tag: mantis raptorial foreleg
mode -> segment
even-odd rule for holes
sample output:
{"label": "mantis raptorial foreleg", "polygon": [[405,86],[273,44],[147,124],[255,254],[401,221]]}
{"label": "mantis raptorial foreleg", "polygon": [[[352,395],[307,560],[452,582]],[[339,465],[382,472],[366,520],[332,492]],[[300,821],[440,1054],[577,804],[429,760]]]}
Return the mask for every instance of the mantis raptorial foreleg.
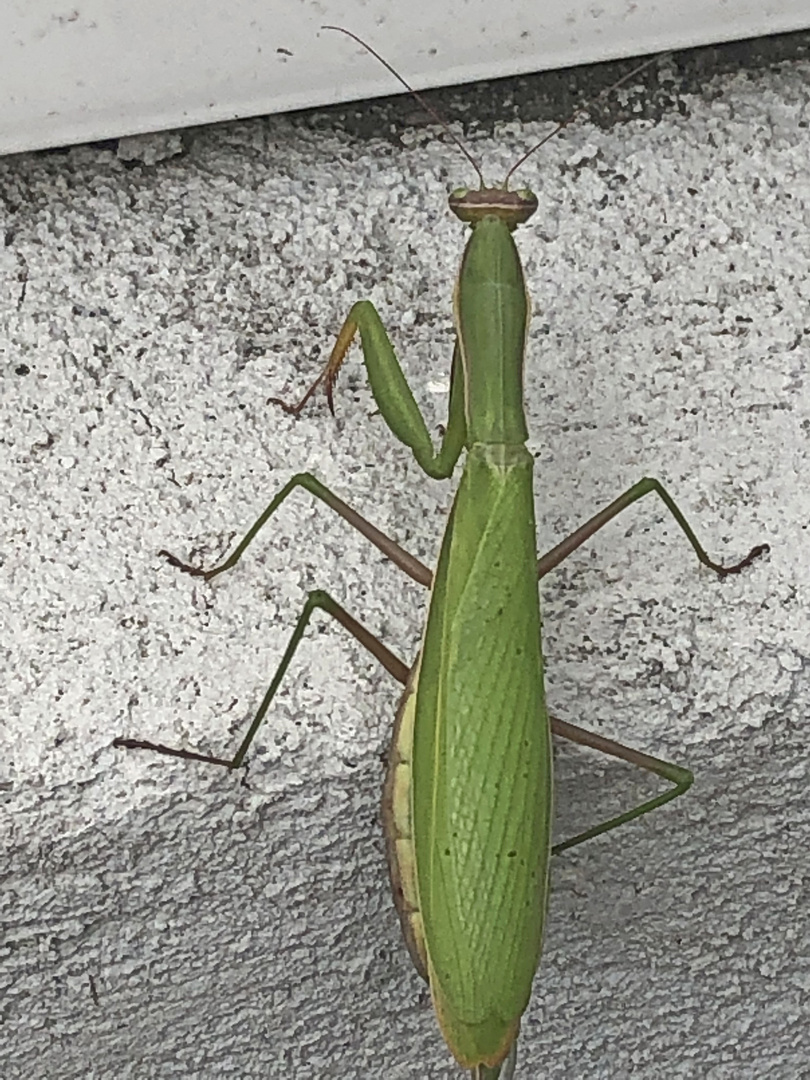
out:
{"label": "mantis raptorial foreleg", "polygon": [[[361,301],[353,306],[323,371],[298,403],[292,406],[277,397],[269,400],[297,416],[319,386],[324,385],[332,409],[334,383],[353,336],[359,331],[369,382],[381,415],[394,434],[411,449],[423,470],[434,478],[448,479],[463,448],[466,428],[463,406],[463,387],[458,343],[454,349],[447,424],[439,451],[435,453],[425,421],[415,400],[376,309],[369,301]],[[300,472],[281,489],[225,562],[208,571],[191,566],[162,551],[172,564],[187,573],[210,580],[236,565],[261,529],[296,487],[303,487],[326,504],[359,531],[414,580],[429,587],[433,573],[334,494],[312,474]],[[660,497],[693,548],[699,561],[723,577],[740,572],[769,549],[767,544],[756,545],[742,560],[727,566],[711,560],[675,501],[657,479],[646,477],[637,482],[539,559],[537,576],[541,578],[630,505],[653,492]]]}
{"label": "mantis raptorial foreleg", "polygon": [[433,479],[446,479],[451,475],[465,444],[466,432],[463,393],[463,375],[458,341],[454,349],[448,410],[448,420],[439,452],[434,452],[430,434],[402,370],[379,314],[371,302],[361,301],[354,304],[345,320],[329,358],[321,373],[297,404],[291,405],[279,398],[269,398],[269,402],[280,406],[289,414],[298,416],[318,387],[324,386],[330,410],[334,413],[333,393],[337,375],[355,335],[359,333],[369,382],[378,407],[386,423],[394,435],[410,448],[423,471]]}

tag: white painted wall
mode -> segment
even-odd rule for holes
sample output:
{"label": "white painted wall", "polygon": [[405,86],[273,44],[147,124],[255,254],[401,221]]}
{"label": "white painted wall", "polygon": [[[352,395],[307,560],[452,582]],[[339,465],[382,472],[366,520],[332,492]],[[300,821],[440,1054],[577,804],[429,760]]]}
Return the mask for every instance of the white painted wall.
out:
{"label": "white painted wall", "polygon": [[351,43],[318,29],[324,23],[340,24],[365,37],[419,88],[451,84],[803,28],[810,25],[808,0],[671,0],[658,4],[579,0],[553,4],[547,0],[456,0],[392,3],[388,0],[274,0],[240,0],[227,4],[210,0],[85,0],[81,3],[28,0],[3,6],[0,15],[0,153],[159,130],[389,94],[399,89],[389,74]]}

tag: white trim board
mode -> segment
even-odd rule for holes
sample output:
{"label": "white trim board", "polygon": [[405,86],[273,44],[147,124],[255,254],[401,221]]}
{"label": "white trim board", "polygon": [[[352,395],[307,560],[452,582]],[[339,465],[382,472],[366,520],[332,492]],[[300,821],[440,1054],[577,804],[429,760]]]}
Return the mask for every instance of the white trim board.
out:
{"label": "white trim board", "polygon": [[776,0],[764,5],[753,0],[678,0],[665,4],[635,4],[622,0],[574,0],[564,5],[521,0],[494,5],[477,0],[451,0],[443,4],[393,5],[383,0],[292,3],[242,0],[226,5],[205,0],[140,0],[137,5],[121,0],[88,0],[79,7],[54,5],[53,0],[32,0],[10,6],[0,18],[0,153],[9,153],[387,95],[398,90],[390,75],[352,43],[318,29],[324,23],[337,23],[363,35],[419,88],[453,84],[801,29],[810,26],[807,0]]}

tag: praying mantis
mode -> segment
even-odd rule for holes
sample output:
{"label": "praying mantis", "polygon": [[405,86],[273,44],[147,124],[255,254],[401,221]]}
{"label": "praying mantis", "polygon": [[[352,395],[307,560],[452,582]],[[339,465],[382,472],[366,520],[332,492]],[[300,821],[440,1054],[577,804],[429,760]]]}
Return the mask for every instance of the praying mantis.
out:
{"label": "praying mantis", "polygon": [[[366,300],[353,304],[323,371],[296,405],[269,399],[296,416],[322,386],[332,412],[336,379],[353,339],[359,334],[369,384],[383,420],[430,478],[450,479],[463,453],[465,461],[433,572],[362,517],[311,474],[297,474],[280,490],[226,561],[205,571],[162,551],[178,569],[209,581],[233,567],[288,496],[301,487],[346,520],[405,573],[431,590],[422,643],[413,665],[406,665],[324,590],[310,592],[267,692],[235,755],[225,758],[130,738],[115,739],[115,746],[151,750],[234,769],[241,766],[314,613],[320,609],[338,621],[405,687],[396,716],[383,796],[383,815],[391,883],[407,947],[418,971],[428,982],[439,1028],[454,1059],[477,1080],[509,1080],[515,1072],[519,1028],[540,956],[547,905],[550,856],[639,817],[684,793],[693,781],[689,770],[628,748],[550,716],[545,703],[538,581],[630,505],[654,491],[669,510],[702,564],[721,576],[740,573],[769,548],[758,544],[739,562],[726,566],[711,560],[676,503],[658,480],[644,477],[538,560],[531,457],[523,401],[523,373],[530,305],[513,232],[536,212],[538,201],[530,190],[508,188],[514,170],[564,123],[522,157],[500,185],[487,185],[475,160],[461,147],[480,179],[478,189],[457,188],[449,197],[450,210],[471,230],[461,260],[454,296],[455,345],[452,362],[447,422],[437,451],[376,309]],[[668,790],[553,847],[551,732],[652,771],[672,784]],[[391,69],[384,59],[348,31],[343,30]]]}

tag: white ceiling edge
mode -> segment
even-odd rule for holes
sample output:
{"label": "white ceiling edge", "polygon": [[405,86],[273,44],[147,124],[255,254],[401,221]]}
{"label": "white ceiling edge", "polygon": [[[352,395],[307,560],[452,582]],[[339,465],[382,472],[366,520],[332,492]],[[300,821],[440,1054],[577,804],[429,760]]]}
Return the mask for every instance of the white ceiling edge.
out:
{"label": "white ceiling edge", "polygon": [[24,151],[381,96],[401,90],[391,75],[352,41],[320,29],[322,23],[339,23],[364,37],[418,88],[447,85],[810,28],[808,0],[675,0],[641,5],[630,0],[571,0],[566,4],[537,0],[507,0],[496,6],[485,0],[447,0],[441,5],[414,0],[407,7],[384,0],[233,0],[228,5],[207,0],[138,0],[85,0],[80,8],[47,0],[30,0],[6,5],[0,21],[0,154]]}

